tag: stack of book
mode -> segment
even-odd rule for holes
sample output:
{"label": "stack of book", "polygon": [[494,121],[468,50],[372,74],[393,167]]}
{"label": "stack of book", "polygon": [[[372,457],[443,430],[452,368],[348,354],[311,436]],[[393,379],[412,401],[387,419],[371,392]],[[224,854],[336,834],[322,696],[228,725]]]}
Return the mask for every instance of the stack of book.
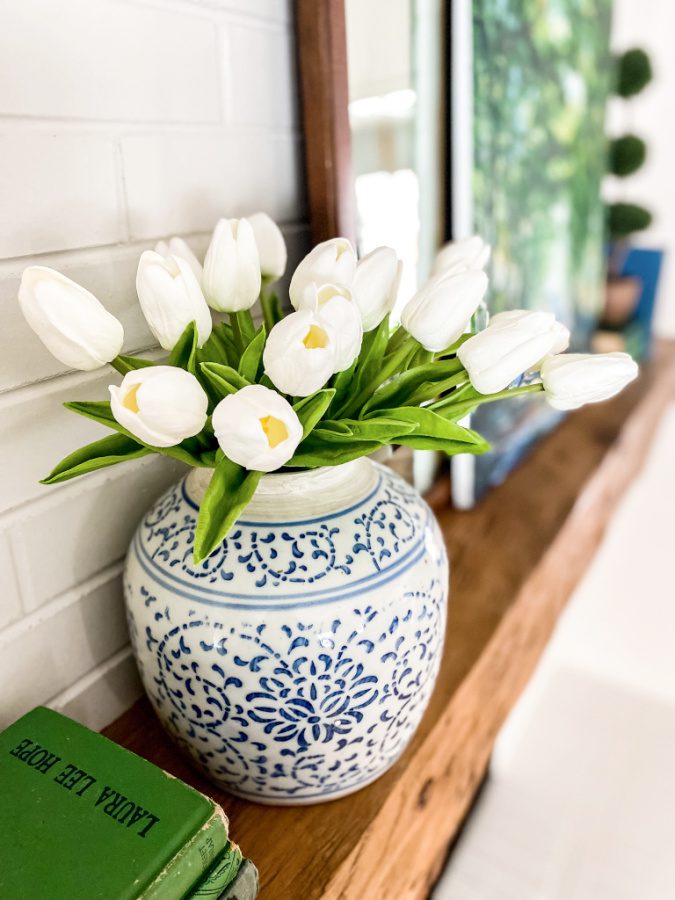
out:
{"label": "stack of book", "polygon": [[73,721],[46,708],[36,708],[0,734],[0,896],[5,900],[25,900],[29,897],[56,900],[181,900],[185,898],[228,898],[232,900],[254,900],[258,890],[257,870],[229,838],[227,818],[220,806],[207,797],[143,759]]}

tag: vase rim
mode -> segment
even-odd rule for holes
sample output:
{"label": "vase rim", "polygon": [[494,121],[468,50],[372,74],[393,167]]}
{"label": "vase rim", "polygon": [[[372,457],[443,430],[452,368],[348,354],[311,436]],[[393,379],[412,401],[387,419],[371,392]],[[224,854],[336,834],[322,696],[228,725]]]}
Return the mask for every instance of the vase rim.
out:
{"label": "vase rim", "polygon": [[[295,472],[276,472],[263,475],[250,502],[242,515],[242,520],[285,521],[323,515],[342,510],[367,494],[378,480],[377,464],[367,458],[363,457],[337,466],[322,467]],[[195,468],[187,476],[185,483],[186,493],[196,505],[200,504],[212,475],[213,469]]]}

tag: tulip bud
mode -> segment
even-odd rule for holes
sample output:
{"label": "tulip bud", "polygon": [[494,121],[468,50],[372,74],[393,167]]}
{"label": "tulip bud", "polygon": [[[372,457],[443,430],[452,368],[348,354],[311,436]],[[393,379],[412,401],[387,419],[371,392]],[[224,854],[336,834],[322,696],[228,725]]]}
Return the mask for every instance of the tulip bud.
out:
{"label": "tulip bud", "polygon": [[213,428],[220,447],[230,460],[250,470],[265,472],[270,472],[283,466],[293,455],[303,436],[303,428],[297,415],[288,401],[275,391],[261,385],[256,384],[244,387],[220,401],[212,415]]}
{"label": "tulip bud", "polygon": [[362,258],[357,265],[352,292],[361,313],[364,332],[375,329],[392,310],[396,300],[403,265],[398,261],[395,250],[385,246],[377,248]]}
{"label": "tulip bud", "polygon": [[279,391],[294,396],[309,396],[324,386],[336,369],[336,338],[333,328],[316,312],[306,309],[289,314],[273,327],[267,339],[263,355],[264,370]]}
{"label": "tulip bud", "polygon": [[283,235],[277,224],[264,212],[259,212],[246,217],[252,228],[259,256],[262,278],[270,282],[274,282],[283,276],[287,262],[287,250]]}
{"label": "tulip bud", "polygon": [[165,258],[171,255],[178,257],[186,261],[194,273],[201,286],[203,272],[203,268],[197,257],[187,243],[179,237],[175,236],[166,241],[160,240],[155,247],[155,251]]}
{"label": "tulip bud", "polygon": [[426,349],[433,352],[438,352],[452,345],[465,331],[473,314],[478,307],[487,289],[488,283],[487,275],[480,271],[467,271],[456,273],[442,273],[431,278],[413,297],[404,307],[401,317],[402,326]]}
{"label": "tulip bud", "polygon": [[628,353],[613,352],[602,354],[566,354],[546,357],[541,368],[541,375],[547,400],[555,408],[561,410],[575,409],[587,403],[599,402],[608,399],[618,393],[638,376],[638,366]]}
{"label": "tulip bud", "polygon": [[209,305],[217,311],[234,312],[250,309],[258,298],[261,286],[261,274],[259,257],[252,227],[246,219],[221,219],[217,225],[205,258],[202,282],[205,296]]}
{"label": "tulip bud", "polygon": [[300,263],[294,273],[290,283],[289,290],[290,302],[296,310],[303,307],[303,294],[312,282],[318,285],[329,284],[339,284],[350,286],[354,279],[356,268],[356,255],[350,242],[344,238],[336,238],[324,242],[316,246]]}
{"label": "tulip bud", "polygon": [[129,372],[124,377],[120,386],[110,385],[111,411],[116,421],[141,442],[154,447],[168,447],[177,445],[183,440],[199,433],[204,426],[207,418],[208,397],[195,376],[181,368],[170,366],[150,366]]}
{"label": "tulip bud", "polygon": [[480,394],[491,394],[503,390],[519,376],[537,364],[557,346],[561,345],[564,334],[561,329],[565,327],[557,323],[552,313],[528,311],[511,311],[520,313],[520,316],[496,316],[485,330],[473,336],[460,347],[457,354],[468,373],[473,386]]}
{"label": "tulip bud", "polygon": [[432,274],[437,274],[441,272],[454,273],[470,270],[483,270],[490,258],[491,248],[480,236],[475,235],[467,238],[446,243],[437,253],[433,266]]}
{"label": "tulip bud", "polygon": [[121,351],[124,335],[121,323],[107,311],[94,295],[59,272],[43,266],[31,266],[24,270],[18,295],[21,310],[29,325],[53,355],[66,366],[85,371],[90,371],[100,367],[114,359]]}
{"label": "tulip bud", "polygon": [[[568,348],[570,339],[570,330],[559,321],[554,320],[552,328],[556,338],[549,354],[559,354],[563,352]],[[530,316],[531,311],[523,310],[509,310],[493,315],[489,323],[491,327],[517,323]]]}
{"label": "tulip bud", "polygon": [[136,287],[143,314],[154,336],[165,350],[172,350],[188,324],[195,320],[198,336],[198,346],[202,347],[210,335],[212,328],[211,314],[193,270],[185,259],[172,255],[165,257],[154,251],[145,251],[140,258],[136,281]]}
{"label": "tulip bud", "polygon": [[360,313],[349,289],[343,286],[328,284],[318,287],[312,283],[305,292],[303,302],[311,301],[311,308],[319,314],[322,320],[331,326],[335,339],[335,355],[334,372],[340,372],[349,368],[360,352],[363,336],[363,330]]}

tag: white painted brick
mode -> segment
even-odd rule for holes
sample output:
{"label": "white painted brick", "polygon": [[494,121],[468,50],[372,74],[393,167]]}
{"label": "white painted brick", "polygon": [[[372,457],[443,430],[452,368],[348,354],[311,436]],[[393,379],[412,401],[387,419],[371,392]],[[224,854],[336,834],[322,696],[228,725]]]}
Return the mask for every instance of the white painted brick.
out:
{"label": "white painted brick", "polygon": [[18,565],[25,610],[31,610],[86,579],[123,557],[139,521],[158,496],[184,473],[185,467],[174,461],[156,456],[126,465],[122,464],[102,471],[97,478],[74,481],[65,489],[44,500],[29,505],[27,512],[11,529],[11,539]]}
{"label": "white painted brick", "polygon": [[118,377],[115,373],[105,372],[94,377],[68,376],[8,394],[0,397],[0,416],[3,426],[0,430],[0,457],[6,464],[0,467],[0,513],[11,509],[37,497],[45,497],[49,491],[66,489],[43,486],[38,483],[62,458],[81,446],[111,433],[108,429],[62,408],[62,403],[68,400],[87,400],[106,399],[108,395],[106,386]]}
{"label": "white painted brick", "polygon": [[0,531],[0,629],[8,625],[19,617],[22,611],[18,584],[9,541],[9,535],[4,531]]}
{"label": "white painted brick", "polygon": [[127,136],[122,142],[124,176],[131,236],[135,239],[151,238],[162,234],[211,230],[220,216],[240,216],[259,208],[266,208],[270,215],[281,221],[296,221],[302,217],[305,205],[299,199],[297,141],[292,135],[276,137],[258,130],[242,133],[222,133],[160,134],[145,136]]}
{"label": "white painted brick", "polygon": [[0,195],[3,201],[0,216],[0,255],[4,258],[71,248],[113,243],[124,238],[124,233],[117,195],[117,180],[114,144],[108,137],[95,135],[40,133],[25,131],[0,132]]}
{"label": "white painted brick", "polygon": [[99,730],[109,724],[131,706],[142,694],[142,687],[130,647],[125,647],[63,692],[49,701],[47,705],[94,730]]}
{"label": "white painted brick", "polygon": [[224,64],[224,95],[228,120],[237,125],[258,125],[270,127],[291,127],[297,123],[297,87],[295,57],[295,44],[289,33],[284,30],[262,28],[251,25],[235,24],[223,28],[222,45]]}
{"label": "white painted brick", "polygon": [[[197,9],[220,11],[234,11],[247,16],[256,17],[269,22],[286,22],[290,20],[292,13],[292,0],[182,0],[186,4]],[[154,2],[166,3],[168,0],[154,0]]]}
{"label": "white painted brick", "polygon": [[0,113],[9,115],[156,122],[215,122],[219,121],[218,71],[215,27],[205,18],[109,0],[27,0],[19,0],[4,16],[4,26],[0,31]]}
{"label": "white painted brick", "polygon": [[105,574],[78,593],[61,598],[4,630],[0,635],[0,685],[5,686],[0,697],[0,729],[34,706],[43,702],[65,688],[123,647],[128,640],[122,596],[121,574],[117,572]]}
{"label": "white painted brick", "polygon": [[150,5],[164,9],[168,7],[172,9],[186,11],[208,17],[212,20],[222,20],[231,21],[236,18],[259,23],[264,26],[287,23],[291,20],[293,0],[143,0],[144,5]]}

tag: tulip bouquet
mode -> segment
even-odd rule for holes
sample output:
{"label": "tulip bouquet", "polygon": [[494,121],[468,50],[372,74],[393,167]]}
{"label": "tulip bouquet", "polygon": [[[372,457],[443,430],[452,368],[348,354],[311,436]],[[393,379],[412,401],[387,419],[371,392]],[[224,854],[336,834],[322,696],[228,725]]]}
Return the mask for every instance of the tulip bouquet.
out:
{"label": "tulip bouquet", "polygon": [[[58,464],[43,483],[55,483],[116,463],[155,453],[214,470],[199,511],[194,546],[195,561],[202,561],[219,545],[252,497],[263,473],[339,465],[392,444],[475,455],[489,449],[482,437],[461,422],[480,403],[542,391],[554,407],[565,410],[612,396],[637,375],[636,365],[627,354],[564,354],[570,333],[547,312],[513,311],[496,314],[486,329],[474,335],[467,329],[489,285],[484,269],[490,250],[478,236],[442,248],[432,277],[403,308],[398,325],[392,316],[401,266],[393,249],[381,246],[358,261],[349,240],[338,238],[318,245],[300,262],[289,284],[290,311],[285,313],[273,286],[286,269],[286,249],[281,231],[267,215],[258,212],[247,219],[219,221],[202,266],[186,243],[175,237],[142,254],[137,273],[137,292],[147,324],[168,356],[163,362],[122,355],[123,327],[91,293],[54,270],[37,266],[24,270],[18,300],[29,324],[57,358],[69,367],[88,371],[109,363],[123,376],[120,384],[111,385],[109,402],[67,402],[66,407],[111,429],[114,433],[76,451]],[[257,325],[250,310],[259,300],[263,320]],[[215,325],[210,310],[227,314]]]}

